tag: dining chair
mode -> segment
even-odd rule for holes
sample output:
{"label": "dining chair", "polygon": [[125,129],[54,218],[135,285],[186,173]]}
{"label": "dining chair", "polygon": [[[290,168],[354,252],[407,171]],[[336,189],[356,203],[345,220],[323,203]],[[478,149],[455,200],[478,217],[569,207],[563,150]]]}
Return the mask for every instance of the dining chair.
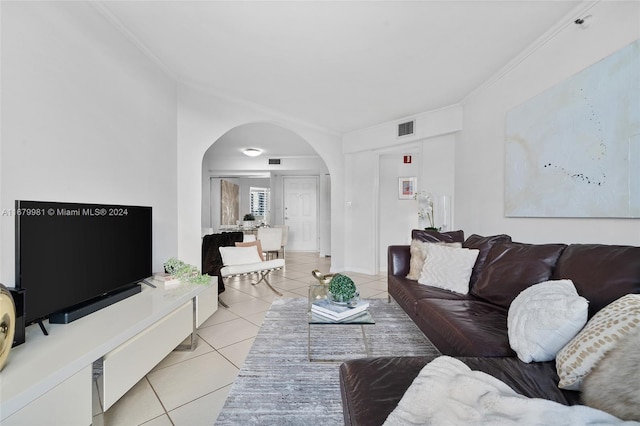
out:
{"label": "dining chair", "polygon": [[287,225],[275,225],[274,227],[283,229],[282,230],[282,234],[281,247],[283,253],[283,257],[285,257],[285,250],[287,243],[289,230],[289,226]]}
{"label": "dining chair", "polygon": [[258,229],[257,238],[261,243],[263,251],[266,253],[268,259],[272,258],[274,254],[279,258],[278,253],[281,248],[282,240],[282,228],[268,227],[263,227]]}

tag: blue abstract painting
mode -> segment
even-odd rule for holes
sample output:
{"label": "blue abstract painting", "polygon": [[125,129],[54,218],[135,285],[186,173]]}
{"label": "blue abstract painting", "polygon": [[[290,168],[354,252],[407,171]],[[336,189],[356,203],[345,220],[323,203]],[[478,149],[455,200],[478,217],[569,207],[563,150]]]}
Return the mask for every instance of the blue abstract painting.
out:
{"label": "blue abstract painting", "polygon": [[640,39],[509,111],[506,118],[505,215],[512,217],[581,217],[640,218]]}

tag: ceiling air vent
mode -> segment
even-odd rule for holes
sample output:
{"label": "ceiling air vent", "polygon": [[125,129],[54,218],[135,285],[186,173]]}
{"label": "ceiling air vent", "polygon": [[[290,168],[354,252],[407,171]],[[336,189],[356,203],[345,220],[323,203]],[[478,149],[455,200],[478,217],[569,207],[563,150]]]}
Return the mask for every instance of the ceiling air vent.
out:
{"label": "ceiling air vent", "polygon": [[274,159],[270,158],[268,161],[268,164],[271,165],[280,165],[281,163],[281,159]]}
{"label": "ceiling air vent", "polygon": [[398,137],[400,137],[414,134],[414,120],[409,121],[404,123],[400,123],[398,126]]}

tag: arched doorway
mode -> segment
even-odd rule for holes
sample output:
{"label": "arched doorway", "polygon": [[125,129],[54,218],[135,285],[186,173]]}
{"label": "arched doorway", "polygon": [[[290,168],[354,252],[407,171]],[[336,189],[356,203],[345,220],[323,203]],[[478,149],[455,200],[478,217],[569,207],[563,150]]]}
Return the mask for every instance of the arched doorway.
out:
{"label": "arched doorway", "polygon": [[[204,232],[217,232],[222,224],[222,185],[235,185],[237,190],[237,220],[241,220],[251,209],[252,195],[260,191],[268,191],[268,209],[260,220],[270,225],[287,225],[289,207],[291,192],[286,190],[285,182],[313,178],[317,181],[314,225],[316,236],[313,246],[302,246],[304,251],[317,251],[322,255],[330,255],[331,196],[329,171],[325,162],[308,142],[296,133],[279,125],[261,122],[244,124],[231,129],[215,141],[203,155],[202,166],[202,201],[201,224]],[[309,236],[292,227],[289,238],[292,247],[297,246],[297,240]],[[252,158],[242,153],[247,147],[261,150],[261,155]]]}

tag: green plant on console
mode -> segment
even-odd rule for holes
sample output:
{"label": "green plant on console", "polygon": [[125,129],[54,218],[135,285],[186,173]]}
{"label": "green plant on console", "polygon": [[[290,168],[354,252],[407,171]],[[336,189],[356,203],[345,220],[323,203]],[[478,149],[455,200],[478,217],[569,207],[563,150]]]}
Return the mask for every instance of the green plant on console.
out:
{"label": "green plant on console", "polygon": [[255,220],[255,216],[253,214],[249,213],[247,214],[245,214],[243,218],[244,221],[253,221]]}
{"label": "green plant on console", "polygon": [[189,282],[195,284],[209,284],[211,276],[201,274],[195,266],[187,264],[180,260],[175,258],[169,258],[164,264],[164,268],[166,272],[184,282]]}
{"label": "green plant on console", "polygon": [[352,279],[345,275],[341,274],[336,274],[331,280],[329,284],[329,291],[337,300],[342,301],[346,301],[351,300],[355,296],[356,292],[356,287]]}

